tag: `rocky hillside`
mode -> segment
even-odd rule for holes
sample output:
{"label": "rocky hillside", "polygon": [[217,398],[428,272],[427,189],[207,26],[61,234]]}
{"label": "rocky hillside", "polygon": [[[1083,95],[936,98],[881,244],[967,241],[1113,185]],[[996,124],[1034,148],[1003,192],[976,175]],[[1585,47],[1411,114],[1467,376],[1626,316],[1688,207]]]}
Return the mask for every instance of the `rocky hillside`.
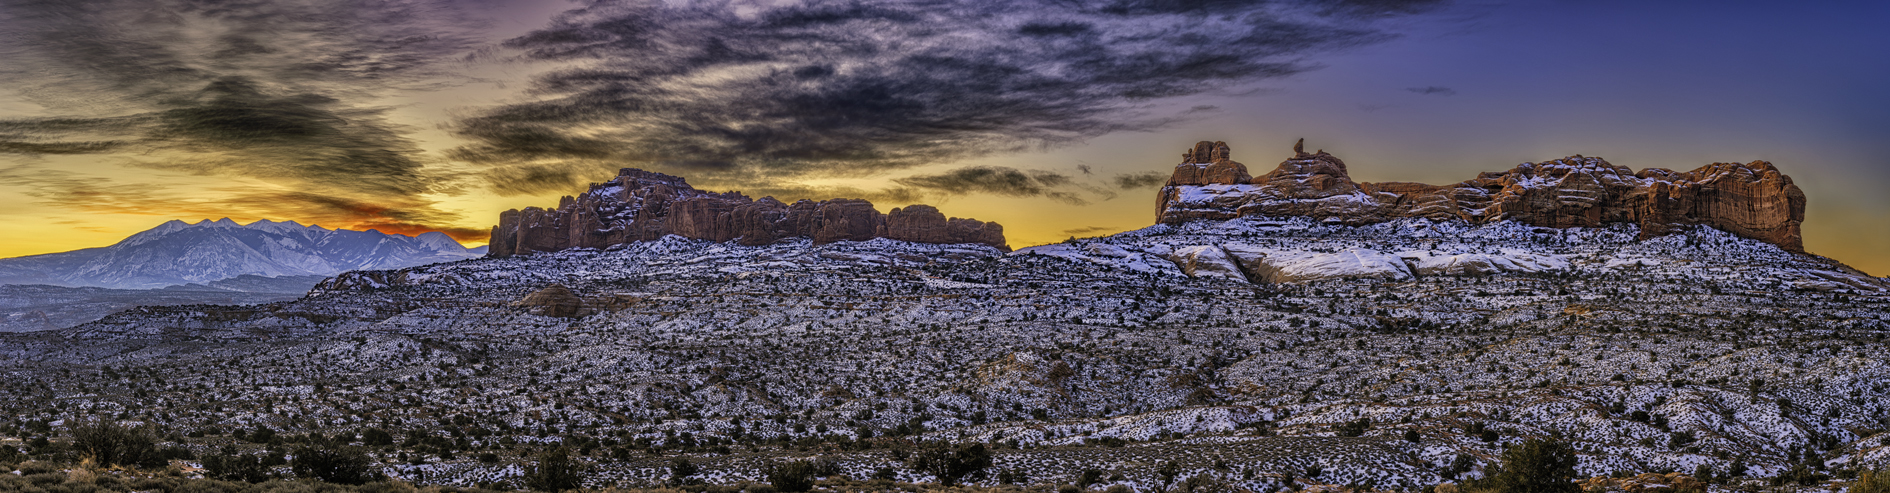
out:
{"label": "rocky hillside", "polygon": [[626,168],[615,179],[595,185],[575,198],[565,196],[556,209],[529,208],[502,212],[499,224],[493,229],[490,255],[497,257],[580,248],[601,248],[641,241],[651,241],[670,235],[721,242],[732,241],[744,245],[764,245],[793,238],[808,238],[819,244],[841,241],[862,241],[879,238],[925,243],[978,243],[1008,250],[1001,225],[969,219],[949,218],[932,206],[914,205],[881,214],[866,200],[840,199],[785,204],[768,196],[755,201],[737,192],[718,193],[696,190],[680,177]]}
{"label": "rocky hillside", "polygon": [[1604,226],[1613,223],[1637,224],[1644,239],[1674,232],[1687,225],[1703,225],[1803,252],[1800,224],[1804,221],[1805,195],[1769,162],[1713,163],[1685,173],[1654,167],[1637,172],[1594,157],[1575,156],[1538,163],[1524,163],[1504,172],[1486,172],[1471,180],[1443,186],[1396,182],[1378,183],[1353,182],[1343,161],[1323,151],[1304,153],[1302,141],[1294,146],[1294,155],[1267,174],[1252,177],[1244,164],[1231,160],[1229,147],[1223,142],[1200,142],[1186,154],[1158,198],[1158,223],[1179,224],[1198,219],[1226,219],[1235,217],[1306,216],[1355,226],[1408,217],[1463,221],[1477,224],[1508,220],[1535,226],[1559,228]]}
{"label": "rocky hillside", "polygon": [[155,289],[127,290],[91,287],[65,287],[36,284],[24,285],[0,285],[0,332],[15,332],[59,329],[97,320],[113,313],[138,306],[173,305],[244,305],[294,300],[306,294],[309,289],[326,278],[319,276],[299,276],[267,277],[245,275],[204,284],[188,284]]}
{"label": "rocky hillside", "polygon": [[[766,468],[787,459],[818,458],[831,475],[935,482],[911,455],[921,442],[982,443],[994,452],[977,485],[1070,483],[1083,476],[1140,491],[1170,491],[1193,479],[1254,491],[1417,488],[1481,475],[1506,445],[1551,436],[1574,446],[1582,475],[1672,471],[1746,491],[1770,484],[1818,485],[1861,469],[1890,463],[1890,283],[1813,255],[1704,224],[1678,224],[1655,236],[1633,220],[1554,228],[1511,219],[1393,217],[1353,222],[1310,214],[1237,214],[1005,252],[989,244],[791,236],[760,244],[670,235],[603,248],[576,248],[335,276],[299,300],[261,305],[139,308],[70,329],[0,336],[0,393],[0,411],[20,424],[0,429],[26,442],[48,423],[89,414],[157,424],[193,450],[268,454],[282,445],[237,438],[263,426],[285,436],[317,433],[369,446],[364,430],[390,431],[395,439],[371,447],[379,470],[408,480],[459,485],[514,485],[536,451],[567,445],[590,467],[590,487],[662,484],[678,457],[700,467],[696,479],[721,485],[764,478]],[[639,188],[649,193],[683,193],[670,182]],[[1225,162],[1225,148],[1208,148],[1209,160]]]}

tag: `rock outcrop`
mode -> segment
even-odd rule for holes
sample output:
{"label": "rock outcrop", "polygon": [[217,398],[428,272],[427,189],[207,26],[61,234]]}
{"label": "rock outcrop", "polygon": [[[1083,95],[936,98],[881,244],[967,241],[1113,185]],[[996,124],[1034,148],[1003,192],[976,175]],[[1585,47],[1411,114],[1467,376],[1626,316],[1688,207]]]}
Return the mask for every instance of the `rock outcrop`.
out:
{"label": "rock outcrop", "polygon": [[1672,233],[1678,227],[1705,224],[1737,235],[1769,242],[1794,252],[1803,252],[1800,225],[1804,219],[1805,195],[1769,162],[1715,163],[1685,173],[1653,167],[1636,172],[1595,157],[1574,156],[1540,163],[1524,163],[1506,172],[1483,172],[1476,178],[1449,186],[1398,182],[1354,183],[1343,161],[1323,151],[1303,152],[1302,141],[1294,147],[1294,155],[1267,174],[1251,178],[1245,166],[1232,160],[1225,142],[1201,142],[1187,153],[1158,197],[1158,222],[1173,224],[1199,219],[1225,219],[1248,216],[1306,216],[1349,225],[1362,225],[1406,217],[1465,220],[1475,224],[1510,219],[1542,228],[1594,227],[1623,222],[1639,224],[1643,239]]}
{"label": "rock outcrop", "polygon": [[531,293],[514,303],[515,306],[531,308],[534,313],[545,316],[568,318],[582,315],[584,311],[584,300],[568,288],[559,284],[551,284],[537,291]]}
{"label": "rock outcrop", "polygon": [[917,205],[893,209],[890,214],[881,214],[869,201],[853,199],[803,200],[788,205],[770,197],[754,200],[736,192],[719,193],[696,190],[679,177],[627,168],[611,181],[592,185],[588,191],[576,197],[563,197],[555,210],[533,207],[501,213],[499,225],[492,230],[489,255],[497,257],[580,248],[601,248],[624,243],[655,240],[669,234],[721,242],[733,241],[743,245],[764,245],[791,238],[808,238],[817,243],[869,240],[879,238],[928,243],[980,243],[1009,251],[1000,224],[969,219],[949,218],[931,206]]}

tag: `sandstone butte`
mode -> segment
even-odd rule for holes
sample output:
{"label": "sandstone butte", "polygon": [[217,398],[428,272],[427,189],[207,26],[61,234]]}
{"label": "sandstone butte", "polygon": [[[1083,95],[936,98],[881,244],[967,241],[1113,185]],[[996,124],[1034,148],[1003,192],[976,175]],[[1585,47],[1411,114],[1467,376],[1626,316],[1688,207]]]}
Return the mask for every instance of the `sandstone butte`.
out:
{"label": "sandstone butte", "polygon": [[808,238],[817,243],[870,240],[880,238],[926,243],[979,243],[1010,251],[998,223],[947,217],[931,205],[913,205],[881,214],[869,201],[853,199],[804,200],[787,205],[768,196],[755,201],[737,192],[717,193],[697,190],[680,177],[627,168],[610,181],[594,185],[576,197],[564,196],[555,210],[533,207],[501,213],[499,224],[492,231],[489,256],[499,257],[578,248],[602,248],[625,243],[656,240],[668,234],[720,242],[733,241],[743,245],[764,245],[791,238]]}
{"label": "sandstone butte", "polygon": [[1232,160],[1226,143],[1203,141],[1187,152],[1158,197],[1158,223],[1176,224],[1199,219],[1225,219],[1250,216],[1305,216],[1342,224],[1360,225],[1410,217],[1483,223],[1509,219],[1541,228],[1596,227],[1612,223],[1638,223],[1643,239],[1664,235],[1688,225],[1706,225],[1745,237],[1765,241],[1794,252],[1804,252],[1800,230],[1807,197],[1770,162],[1713,163],[1685,173],[1654,167],[1636,172],[1595,157],[1574,156],[1538,163],[1523,163],[1507,171],[1480,173],[1476,178],[1447,186],[1403,182],[1361,183],[1350,179],[1345,162],[1325,152],[1304,153],[1302,140],[1294,146],[1294,155],[1267,174],[1252,177],[1244,165]]}

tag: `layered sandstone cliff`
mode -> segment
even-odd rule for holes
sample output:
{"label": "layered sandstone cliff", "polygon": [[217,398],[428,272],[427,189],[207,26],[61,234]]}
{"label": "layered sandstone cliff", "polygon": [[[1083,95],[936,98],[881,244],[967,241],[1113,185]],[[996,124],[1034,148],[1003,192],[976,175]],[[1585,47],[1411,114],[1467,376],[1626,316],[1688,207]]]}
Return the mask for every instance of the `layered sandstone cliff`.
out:
{"label": "layered sandstone cliff", "polygon": [[818,202],[803,200],[789,205],[767,196],[756,201],[736,192],[718,193],[696,190],[679,177],[633,169],[623,169],[619,176],[575,197],[564,197],[556,209],[529,208],[502,212],[499,225],[493,229],[489,255],[498,257],[583,247],[600,248],[629,242],[654,240],[669,234],[721,242],[732,241],[745,245],[764,245],[791,238],[809,238],[816,243],[883,238],[926,243],[981,243],[1008,251],[1001,225],[969,219],[949,218],[931,206],[915,205],[881,213],[865,200],[837,199]]}
{"label": "layered sandstone cliff", "polygon": [[1508,171],[1481,173],[1477,178],[1450,185],[1430,185],[1404,182],[1362,183],[1351,180],[1344,161],[1323,151],[1307,153],[1296,143],[1293,156],[1265,175],[1252,177],[1244,165],[1232,160],[1225,142],[1202,142],[1187,152],[1158,197],[1158,222],[1172,224],[1198,219],[1224,219],[1247,216],[1307,216],[1344,224],[1361,225],[1405,217],[1465,220],[1476,224],[1507,219],[1542,227],[1593,227],[1622,222],[1639,224],[1643,239],[1663,235],[1687,225],[1707,225],[1742,236],[1766,241],[1795,252],[1803,252],[1800,225],[1804,219],[1805,195],[1769,162],[1713,163],[1685,173],[1653,167],[1637,172],[1593,157],[1575,156],[1538,163],[1523,163]]}

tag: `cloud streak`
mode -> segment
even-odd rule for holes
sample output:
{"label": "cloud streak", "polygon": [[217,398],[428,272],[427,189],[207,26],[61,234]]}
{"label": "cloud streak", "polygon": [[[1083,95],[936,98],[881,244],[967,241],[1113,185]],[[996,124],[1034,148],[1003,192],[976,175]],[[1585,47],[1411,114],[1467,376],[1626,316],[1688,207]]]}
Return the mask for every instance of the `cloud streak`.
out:
{"label": "cloud streak", "polygon": [[1076,185],[1071,177],[1057,173],[1039,170],[1020,170],[1006,167],[979,166],[960,168],[939,174],[914,176],[893,180],[898,184],[915,189],[950,196],[974,194],[986,194],[1011,197],[1043,197],[1074,205],[1085,205],[1089,202],[1076,193],[1060,189]]}
{"label": "cloud streak", "polygon": [[1085,237],[1094,236],[1100,233],[1113,233],[1123,230],[1121,228],[1098,226],[1085,227],[1063,230],[1062,233],[1069,236],[1074,237],[1081,235]]}
{"label": "cloud streak", "polygon": [[766,5],[744,2],[699,2],[677,5],[655,0],[603,0],[560,15],[551,26],[505,42],[521,59],[581,67],[553,70],[532,81],[532,99],[489,109],[459,121],[453,131],[472,142],[453,151],[454,158],[491,167],[485,176],[497,193],[519,194],[562,189],[568,178],[516,180],[517,176],[590,176],[605,163],[623,163],[685,173],[710,181],[758,181],[881,172],[980,156],[1055,147],[1114,132],[1158,129],[1176,118],[1151,116],[1153,102],[1204,93],[1309,70],[1317,53],[1388,39],[1378,20],[1420,12],[1439,2],[1426,0],[1350,2],[1174,2],[1117,0],[1002,0],[810,1]]}
{"label": "cloud streak", "polygon": [[1405,88],[1406,91],[1422,95],[1428,95],[1451,96],[1456,94],[1455,90],[1447,87],[1437,86],[1427,86],[1425,87],[1417,87]]}
{"label": "cloud streak", "polygon": [[1137,173],[1120,174],[1113,177],[1112,182],[1118,188],[1124,190],[1136,190],[1155,187],[1165,184],[1170,177],[1172,173],[1150,171]]}

